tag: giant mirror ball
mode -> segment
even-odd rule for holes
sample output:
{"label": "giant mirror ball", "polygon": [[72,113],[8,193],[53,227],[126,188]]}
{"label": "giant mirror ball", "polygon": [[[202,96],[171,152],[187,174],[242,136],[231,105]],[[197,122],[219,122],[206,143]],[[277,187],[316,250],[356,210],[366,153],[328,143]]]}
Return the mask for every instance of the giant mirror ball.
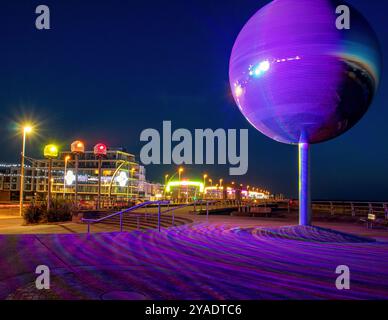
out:
{"label": "giant mirror ball", "polygon": [[267,136],[277,141],[291,144],[304,143],[318,143],[337,137],[355,125],[367,111],[376,92],[379,83],[381,63],[381,55],[377,38],[373,30],[363,16],[351,6],[347,5],[350,9],[350,29],[338,29],[335,22],[339,16],[336,12],[336,8],[345,3],[332,0],[276,0],[271,2],[256,13],[246,24],[238,36],[231,54],[229,74],[233,95],[240,110],[250,123],[258,130]]}

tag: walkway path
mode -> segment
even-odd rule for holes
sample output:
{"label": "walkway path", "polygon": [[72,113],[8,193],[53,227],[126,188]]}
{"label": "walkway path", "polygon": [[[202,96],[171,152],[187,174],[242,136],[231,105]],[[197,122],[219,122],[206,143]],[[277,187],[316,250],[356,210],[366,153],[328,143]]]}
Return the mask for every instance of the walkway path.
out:
{"label": "walkway path", "polygon": [[[276,227],[294,223],[290,221],[227,217],[211,217],[208,223],[205,217],[198,217],[195,223],[174,228],[164,229],[160,233],[152,229],[146,232],[78,234],[0,235],[0,299],[107,299],[116,298],[139,299],[377,299],[388,298],[388,231],[369,230],[359,225],[321,225],[335,229],[376,238],[376,243],[323,243],[282,239],[264,236],[254,230],[258,227]],[[34,286],[36,265],[48,265],[51,271],[51,290],[38,291]],[[338,265],[348,265],[351,271],[351,290],[336,290],[335,281],[337,276],[334,271]]]}

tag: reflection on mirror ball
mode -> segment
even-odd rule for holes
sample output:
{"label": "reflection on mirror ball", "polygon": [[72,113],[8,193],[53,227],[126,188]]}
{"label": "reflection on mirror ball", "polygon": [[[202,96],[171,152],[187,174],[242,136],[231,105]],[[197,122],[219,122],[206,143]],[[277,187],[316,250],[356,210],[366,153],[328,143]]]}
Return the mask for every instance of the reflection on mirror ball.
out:
{"label": "reflection on mirror ball", "polygon": [[368,109],[376,92],[380,78],[381,56],[377,39],[372,29],[360,13],[350,6],[350,29],[338,30],[335,23],[339,16],[336,12],[337,5],[344,4],[333,0],[275,0],[261,9],[249,20],[240,33],[234,45],[230,61],[230,82],[234,98],[240,110],[251,124],[262,133],[280,142],[295,144],[300,142],[317,143],[334,138],[347,131],[359,121]]}

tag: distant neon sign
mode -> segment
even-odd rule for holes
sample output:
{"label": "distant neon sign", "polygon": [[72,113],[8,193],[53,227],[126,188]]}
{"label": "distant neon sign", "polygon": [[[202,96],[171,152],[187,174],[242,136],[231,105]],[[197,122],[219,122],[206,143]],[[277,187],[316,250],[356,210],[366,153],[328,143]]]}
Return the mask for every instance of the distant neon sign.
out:
{"label": "distant neon sign", "polygon": [[73,172],[74,171],[69,170],[69,172],[68,170],[65,177],[66,185],[72,185],[74,182],[76,178]]}
{"label": "distant neon sign", "polygon": [[200,192],[203,192],[204,190],[204,184],[201,182],[185,180],[183,181],[171,181],[167,184],[166,189],[167,192],[170,192],[171,188],[171,187],[188,186],[198,187]]}
{"label": "distant neon sign", "polygon": [[116,178],[117,179],[115,179],[117,183],[118,183],[120,187],[125,187],[128,181],[129,180],[127,175],[126,172],[122,171]]}

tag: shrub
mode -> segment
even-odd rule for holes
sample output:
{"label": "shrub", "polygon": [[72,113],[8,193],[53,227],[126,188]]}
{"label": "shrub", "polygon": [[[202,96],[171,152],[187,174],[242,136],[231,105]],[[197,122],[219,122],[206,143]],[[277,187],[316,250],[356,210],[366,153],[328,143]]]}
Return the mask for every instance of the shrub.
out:
{"label": "shrub", "polygon": [[24,219],[27,224],[46,222],[63,222],[72,220],[72,215],[74,211],[74,207],[72,203],[68,201],[62,200],[55,200],[54,198],[51,202],[50,210],[47,210],[47,203],[40,203],[32,202],[28,208],[24,210],[23,215]]}
{"label": "shrub", "polygon": [[47,222],[58,222],[71,221],[72,219],[72,215],[74,211],[74,207],[72,203],[67,201],[61,200],[53,200],[51,204],[50,210],[46,213],[46,218]]}
{"label": "shrub", "polygon": [[24,221],[28,224],[38,223],[44,220],[45,213],[46,209],[46,205],[41,203],[41,204],[36,203],[32,202],[27,208],[23,210],[23,215]]}

